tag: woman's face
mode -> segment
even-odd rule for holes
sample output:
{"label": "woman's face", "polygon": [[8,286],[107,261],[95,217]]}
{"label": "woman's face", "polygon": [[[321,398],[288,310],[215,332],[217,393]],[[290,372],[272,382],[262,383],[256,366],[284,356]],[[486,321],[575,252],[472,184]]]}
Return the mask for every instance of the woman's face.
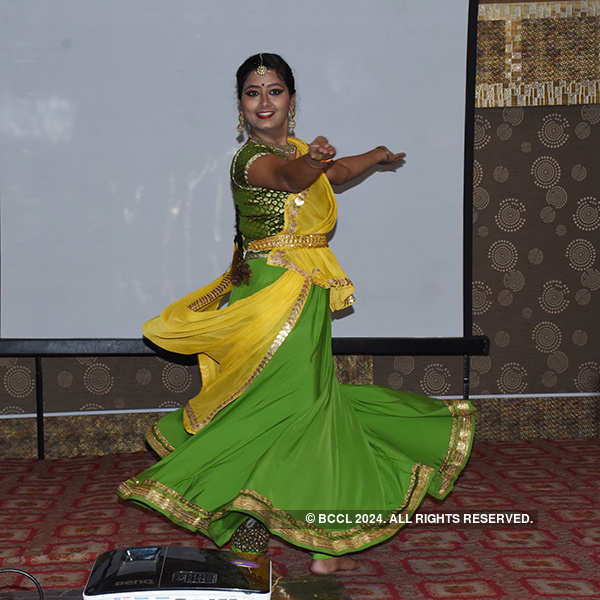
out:
{"label": "woman's face", "polygon": [[265,75],[260,75],[253,71],[248,75],[243,87],[240,107],[245,120],[255,135],[262,136],[273,139],[287,136],[288,112],[293,100],[287,87],[275,70],[269,69]]}

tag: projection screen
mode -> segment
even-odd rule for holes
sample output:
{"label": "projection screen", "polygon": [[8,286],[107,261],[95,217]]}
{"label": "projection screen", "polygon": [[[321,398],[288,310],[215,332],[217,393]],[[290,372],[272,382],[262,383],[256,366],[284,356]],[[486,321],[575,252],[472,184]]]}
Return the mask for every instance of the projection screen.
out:
{"label": "projection screen", "polygon": [[237,100],[234,87],[235,70],[246,57],[260,51],[278,52],[293,66],[297,85],[297,135],[308,141],[323,134],[338,148],[338,156],[361,153],[381,144],[408,154],[404,167],[376,172],[357,185],[338,191],[339,220],[330,244],[357,289],[353,313],[334,320],[333,336],[400,337],[462,336],[462,226],[465,78],[468,2],[427,1],[379,0],[374,2],[257,0],[164,0],[26,0],[0,4],[2,90],[0,96],[1,338],[133,338],[141,336],[141,324],[177,298],[208,283],[228,268],[233,250],[233,205],[229,182],[229,165],[236,148]]}

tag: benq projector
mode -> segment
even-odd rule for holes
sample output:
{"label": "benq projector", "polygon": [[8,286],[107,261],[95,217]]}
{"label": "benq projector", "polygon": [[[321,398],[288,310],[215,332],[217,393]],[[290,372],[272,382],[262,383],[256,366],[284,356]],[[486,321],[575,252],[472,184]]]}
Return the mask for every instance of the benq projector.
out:
{"label": "benq projector", "polygon": [[118,549],[101,555],[96,560],[83,594],[85,600],[271,600],[271,561],[260,555],[254,555],[249,559],[244,555],[231,552],[188,547],[162,547],[151,546]]}

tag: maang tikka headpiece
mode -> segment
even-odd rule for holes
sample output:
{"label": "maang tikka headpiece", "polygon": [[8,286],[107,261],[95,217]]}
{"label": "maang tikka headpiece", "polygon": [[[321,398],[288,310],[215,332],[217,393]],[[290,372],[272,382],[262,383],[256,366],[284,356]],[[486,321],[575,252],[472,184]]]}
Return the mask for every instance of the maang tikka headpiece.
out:
{"label": "maang tikka headpiece", "polygon": [[260,76],[264,76],[267,72],[267,68],[263,63],[263,58],[262,54],[263,53],[259,54],[260,58],[260,64],[256,69],[256,73]]}

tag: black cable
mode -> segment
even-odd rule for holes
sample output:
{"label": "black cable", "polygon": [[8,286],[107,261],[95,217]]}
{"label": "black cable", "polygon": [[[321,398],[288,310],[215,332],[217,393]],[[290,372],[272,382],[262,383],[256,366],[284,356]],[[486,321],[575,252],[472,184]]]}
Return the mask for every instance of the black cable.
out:
{"label": "black cable", "polygon": [[6,568],[4,569],[0,569],[0,574],[5,573],[15,573],[23,575],[29,578],[34,583],[37,588],[40,600],[44,600],[44,595],[43,590],[40,584],[36,578],[30,574],[25,571],[19,569],[11,568]]}

